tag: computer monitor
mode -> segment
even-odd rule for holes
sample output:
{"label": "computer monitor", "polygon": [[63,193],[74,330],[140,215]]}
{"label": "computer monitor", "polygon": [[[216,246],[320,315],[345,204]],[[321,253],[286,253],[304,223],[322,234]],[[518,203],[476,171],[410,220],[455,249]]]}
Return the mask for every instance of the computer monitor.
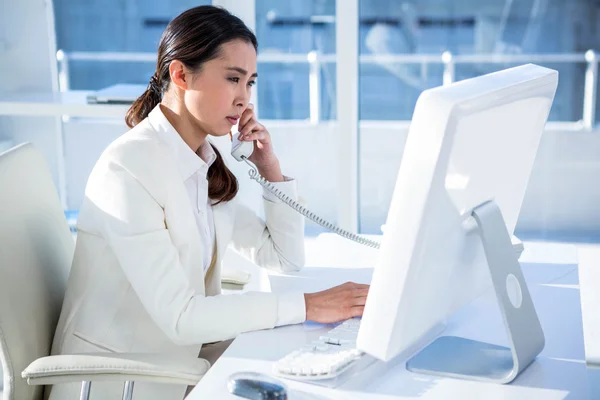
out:
{"label": "computer monitor", "polygon": [[424,91],[417,101],[395,187],[363,317],[357,340],[357,348],[385,362],[417,346],[454,312],[493,285],[496,290],[507,328],[511,349],[459,338],[439,338],[408,363],[409,370],[505,383],[510,381],[535,358],[544,346],[543,334],[510,240],[516,224],[528,181],[558,82],[557,71],[529,64]]}

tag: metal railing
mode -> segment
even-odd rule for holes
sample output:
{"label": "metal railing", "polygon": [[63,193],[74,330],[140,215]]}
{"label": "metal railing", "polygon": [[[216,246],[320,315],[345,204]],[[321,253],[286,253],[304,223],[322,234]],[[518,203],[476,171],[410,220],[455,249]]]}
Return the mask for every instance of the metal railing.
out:
{"label": "metal railing", "polygon": [[[457,65],[466,64],[547,63],[586,63],[586,70],[584,80],[583,108],[581,121],[571,123],[564,121],[553,121],[554,124],[571,125],[582,130],[593,130],[595,126],[595,117],[597,97],[598,71],[599,56],[593,49],[583,53],[535,54],[489,54],[455,55],[448,51],[441,54],[368,54],[359,56],[359,63],[364,64],[391,65],[421,65],[421,75],[425,75],[429,65],[443,65],[442,80],[443,85],[447,85],[455,81],[455,70]],[[267,64],[309,64],[309,98],[310,122],[317,125],[321,120],[320,114],[321,106],[321,71],[323,64],[336,63],[336,54],[322,54],[313,51],[306,54],[292,54],[270,53],[259,54],[257,62]],[[156,53],[126,52],[66,52],[60,49],[56,55],[59,73],[59,86],[61,91],[68,91],[70,87],[69,72],[69,63],[73,61],[124,62],[156,62]]]}

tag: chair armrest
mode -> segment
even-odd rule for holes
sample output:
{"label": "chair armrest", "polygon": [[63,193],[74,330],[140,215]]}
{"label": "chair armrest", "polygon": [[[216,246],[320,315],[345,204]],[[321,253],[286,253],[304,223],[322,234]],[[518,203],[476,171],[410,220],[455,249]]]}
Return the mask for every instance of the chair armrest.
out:
{"label": "chair armrest", "polygon": [[159,383],[195,385],[210,368],[210,363],[203,359],[168,355],[163,354],[121,353],[83,353],[81,354],[48,356],[35,360],[22,372],[22,378],[27,379],[28,385],[48,385],[62,383],[89,381],[146,381]]}

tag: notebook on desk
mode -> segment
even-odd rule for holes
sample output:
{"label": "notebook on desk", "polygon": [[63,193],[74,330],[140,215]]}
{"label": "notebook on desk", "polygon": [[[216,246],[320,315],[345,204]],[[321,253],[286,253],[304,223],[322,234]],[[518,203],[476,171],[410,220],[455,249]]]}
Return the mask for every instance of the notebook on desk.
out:
{"label": "notebook on desk", "polygon": [[116,84],[106,88],[91,92],[87,97],[87,102],[90,104],[132,104],[137,98],[143,94],[147,87],[147,85],[139,84]]}

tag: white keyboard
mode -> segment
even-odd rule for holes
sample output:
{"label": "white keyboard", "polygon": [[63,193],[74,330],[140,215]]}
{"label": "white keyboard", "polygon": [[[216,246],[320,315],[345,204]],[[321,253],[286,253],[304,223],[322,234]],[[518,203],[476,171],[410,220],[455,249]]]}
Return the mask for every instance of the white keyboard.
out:
{"label": "white keyboard", "polygon": [[317,340],[289,354],[275,363],[273,369],[275,374],[285,377],[301,380],[313,380],[330,379],[338,376],[347,370],[363,357],[363,353],[355,348],[356,339],[360,323],[360,319],[350,319],[335,327]]}
{"label": "white keyboard", "polygon": [[320,336],[319,339],[331,344],[345,344],[355,346],[356,340],[360,326],[361,319],[354,318],[345,321],[337,326],[333,329],[327,332],[327,334]]}

